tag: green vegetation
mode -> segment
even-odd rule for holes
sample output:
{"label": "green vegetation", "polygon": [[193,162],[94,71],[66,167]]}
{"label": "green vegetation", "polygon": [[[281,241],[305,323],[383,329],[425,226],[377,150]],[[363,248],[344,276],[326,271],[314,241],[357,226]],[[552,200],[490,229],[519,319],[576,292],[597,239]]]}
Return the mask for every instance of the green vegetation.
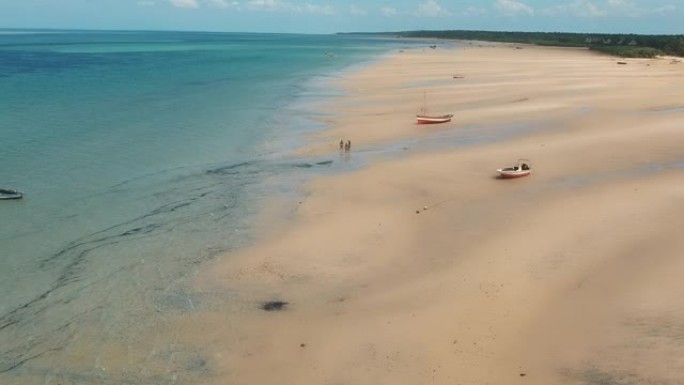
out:
{"label": "green vegetation", "polygon": [[655,48],[647,47],[636,47],[614,46],[606,46],[602,47],[593,47],[593,49],[613,56],[617,56],[627,58],[653,58],[659,55],[663,55],[664,51]]}
{"label": "green vegetation", "polygon": [[453,39],[541,45],[550,46],[585,47],[611,55],[625,57],[651,58],[660,55],[684,56],[684,35],[647,35],[625,34],[600,34],[549,32],[503,32],[481,31],[446,30],[444,31],[414,31],[387,33],[382,34],[404,37]]}

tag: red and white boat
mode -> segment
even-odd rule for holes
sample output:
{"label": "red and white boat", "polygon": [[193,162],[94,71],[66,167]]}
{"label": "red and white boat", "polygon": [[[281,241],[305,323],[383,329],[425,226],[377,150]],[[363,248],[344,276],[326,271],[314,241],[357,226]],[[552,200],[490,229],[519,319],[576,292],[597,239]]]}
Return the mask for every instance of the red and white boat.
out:
{"label": "red and white boat", "polygon": [[443,123],[451,121],[453,114],[437,115],[428,115],[427,112],[425,97],[425,93],[424,92],[423,105],[421,109],[420,108],[420,113],[416,115],[417,124],[434,124]]}
{"label": "red and white boat", "polygon": [[423,115],[416,115],[417,124],[433,124],[449,122],[453,116],[452,114],[448,114],[446,115],[437,116]]}
{"label": "red and white boat", "polygon": [[501,178],[507,179],[523,177],[527,176],[531,174],[531,170],[528,159],[519,159],[515,166],[508,167],[502,168],[497,170]]}

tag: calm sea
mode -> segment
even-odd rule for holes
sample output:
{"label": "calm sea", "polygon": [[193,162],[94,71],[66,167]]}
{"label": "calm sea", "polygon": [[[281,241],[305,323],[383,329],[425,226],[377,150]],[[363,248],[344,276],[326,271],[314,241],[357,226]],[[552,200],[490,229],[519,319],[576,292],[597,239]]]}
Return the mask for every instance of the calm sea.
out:
{"label": "calm sea", "polygon": [[135,351],[133,332],[150,323],[150,313],[186,310],[194,304],[182,289],[197,266],[217,255],[245,245],[250,241],[251,222],[261,200],[275,193],[291,193],[300,179],[336,166],[326,159],[296,159],[287,154],[310,132],[323,128],[311,106],[339,92],[325,86],[325,81],[350,68],[414,42],[347,36],[152,32],[0,31],[0,187],[24,191],[25,200],[0,202],[0,383],[23,384],[82,383],[113,384],[172,383],[169,377],[159,377],[144,363],[132,364],[127,373],[105,373],[96,357],[74,357],[84,343],[104,349],[114,341]]}

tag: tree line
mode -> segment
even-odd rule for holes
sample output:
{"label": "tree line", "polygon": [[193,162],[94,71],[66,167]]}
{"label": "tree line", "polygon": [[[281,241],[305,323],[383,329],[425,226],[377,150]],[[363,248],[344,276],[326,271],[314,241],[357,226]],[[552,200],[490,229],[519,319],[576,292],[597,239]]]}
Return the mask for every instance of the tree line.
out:
{"label": "tree line", "polygon": [[616,56],[650,58],[660,55],[684,56],[684,35],[655,35],[621,34],[574,33],[556,32],[506,32],[484,31],[453,30],[431,31],[423,30],[387,33],[382,34],[402,37],[423,38],[432,38],[485,41],[553,46],[584,47]]}

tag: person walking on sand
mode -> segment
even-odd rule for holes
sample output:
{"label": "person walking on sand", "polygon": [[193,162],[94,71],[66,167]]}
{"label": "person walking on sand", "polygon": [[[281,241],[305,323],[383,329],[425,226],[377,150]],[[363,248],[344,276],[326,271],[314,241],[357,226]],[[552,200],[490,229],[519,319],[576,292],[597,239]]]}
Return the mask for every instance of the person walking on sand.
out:
{"label": "person walking on sand", "polygon": [[339,147],[340,150],[344,150],[343,149],[345,145],[343,140],[340,140]]}
{"label": "person walking on sand", "polygon": [[352,150],[351,149],[351,142],[349,139],[346,144],[345,150],[348,151]]}

